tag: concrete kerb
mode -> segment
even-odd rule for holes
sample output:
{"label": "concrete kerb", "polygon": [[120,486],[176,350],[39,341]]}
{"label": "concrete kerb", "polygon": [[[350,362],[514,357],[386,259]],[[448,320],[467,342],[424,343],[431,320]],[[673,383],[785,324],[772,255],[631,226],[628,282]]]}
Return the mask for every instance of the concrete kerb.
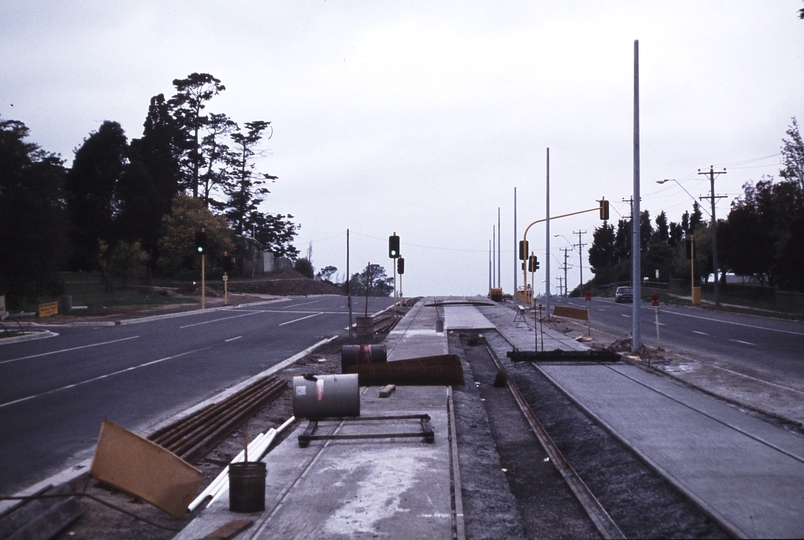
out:
{"label": "concrete kerb", "polygon": [[32,331],[31,333],[13,337],[0,339],[0,345],[4,345],[49,338],[58,336],[60,334],[47,330],[43,331]]}

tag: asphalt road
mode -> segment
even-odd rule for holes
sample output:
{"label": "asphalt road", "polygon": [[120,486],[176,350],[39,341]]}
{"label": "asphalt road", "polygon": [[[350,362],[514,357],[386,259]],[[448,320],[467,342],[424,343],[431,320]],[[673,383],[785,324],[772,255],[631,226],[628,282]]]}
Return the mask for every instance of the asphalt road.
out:
{"label": "asphalt road", "polygon": [[[275,365],[325,338],[345,334],[348,323],[346,298],[337,296],[292,297],[277,302],[218,311],[208,310],[120,326],[69,326],[51,327],[58,337],[0,346],[0,494],[12,494],[92,455],[102,420],[106,418],[142,434],[151,426]],[[392,304],[390,298],[371,298],[368,309],[371,314]],[[365,307],[362,299],[353,301],[356,315]]]}
{"label": "asphalt road", "polygon": [[[692,356],[700,360],[710,359],[730,363],[743,370],[761,375],[765,373],[776,378],[781,376],[804,391],[804,322],[710,310],[689,306],[670,306],[664,305],[659,307],[659,343],[663,349]],[[622,338],[630,335],[632,327],[632,303],[617,304],[610,298],[593,298],[591,302],[591,323],[593,332],[605,332],[613,338]],[[642,343],[650,347],[657,347],[656,321],[654,308],[648,303],[642,302],[640,310],[640,320]],[[559,304],[585,308],[587,303],[581,298],[560,299]]]}

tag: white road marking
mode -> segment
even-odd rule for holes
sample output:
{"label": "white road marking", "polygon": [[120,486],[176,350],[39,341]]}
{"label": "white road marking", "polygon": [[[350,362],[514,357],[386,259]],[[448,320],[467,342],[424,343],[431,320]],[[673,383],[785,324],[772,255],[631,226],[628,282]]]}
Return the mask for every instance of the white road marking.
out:
{"label": "white road marking", "polygon": [[224,321],[237,318],[254,315],[254,314],[261,313],[261,311],[257,311],[255,312],[250,312],[237,315],[229,317],[225,317],[208,321],[186,325],[178,328],[183,329],[203,325],[218,322]]}
{"label": "white road marking", "polygon": [[749,342],[735,339],[729,339],[729,341],[730,341],[741,344],[753,346],[757,346],[755,345],[757,344]]}
{"label": "white road marking", "polygon": [[10,363],[22,360],[40,357],[50,355],[78,350],[88,348],[131,340],[139,338],[141,336],[132,336],[126,338],[91,344],[41,353],[22,357],[0,361],[0,364]]}
{"label": "white road marking", "polygon": [[693,330],[692,332],[696,334],[702,335],[704,336],[708,336],[710,335],[704,332],[698,331]]}
{"label": "white road marking", "polygon": [[297,304],[293,304],[285,307],[289,308],[294,308],[300,306],[312,304],[321,302],[321,300],[314,300],[316,301],[311,301]]}
{"label": "white road marking", "polygon": [[621,312],[621,316],[625,317],[626,318],[631,318],[631,316],[627,314],[622,314]]}
{"label": "white road marking", "polygon": [[0,404],[0,408],[34,399],[43,396],[61,391],[78,387],[89,383],[136,370],[145,367],[153,365],[207,349],[211,347],[206,347],[197,349],[145,363],[120,370],[68,385],[58,388],[22,398],[12,401]]}
{"label": "white road marking", "polygon": [[230,342],[241,338],[244,336],[239,336],[225,340],[225,342]]}
{"label": "white road marking", "polygon": [[789,330],[777,329],[753,325],[749,324],[730,321],[707,317],[698,316],[674,311],[672,310],[665,310],[664,312],[676,315],[698,319],[727,324],[775,332],[804,336],[804,332],[793,331]]}
{"label": "white road marking", "polygon": [[787,386],[782,385],[769,381],[751,376],[745,374],[712,364],[709,364],[710,367],[731,373],[732,374],[748,379],[764,384],[776,387],[799,394],[804,395],[804,392]]}
{"label": "white road marking", "polygon": [[323,314],[323,312],[319,312],[310,315],[282,323],[277,326],[282,326],[290,324],[321,315]]}

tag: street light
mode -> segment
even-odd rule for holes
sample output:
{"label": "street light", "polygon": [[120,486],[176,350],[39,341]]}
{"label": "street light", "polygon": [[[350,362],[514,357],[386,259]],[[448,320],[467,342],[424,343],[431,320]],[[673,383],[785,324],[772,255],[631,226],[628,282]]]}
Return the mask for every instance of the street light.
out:
{"label": "street light", "polygon": [[[664,179],[662,180],[657,180],[656,183],[659,184],[664,184],[670,181],[674,182],[680,186],[693,200],[697,202],[697,199],[679,182],[675,179]],[[711,217],[711,214],[706,208],[699,205],[699,207]]]}
{"label": "street light", "polygon": [[573,248],[573,250],[577,251],[576,247],[572,243],[572,242],[567,239],[564,235],[560,234],[555,234],[552,236],[557,237],[561,237],[565,239]]}

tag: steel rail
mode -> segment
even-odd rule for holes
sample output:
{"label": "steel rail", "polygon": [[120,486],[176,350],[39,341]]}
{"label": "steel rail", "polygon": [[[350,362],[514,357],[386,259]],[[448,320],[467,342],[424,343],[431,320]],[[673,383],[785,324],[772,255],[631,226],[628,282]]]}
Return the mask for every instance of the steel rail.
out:
{"label": "steel rail", "polygon": [[242,408],[241,413],[237,415],[233,415],[228,421],[222,424],[207,437],[183,454],[182,458],[189,462],[193,462],[205,455],[230,433],[261,409],[268,403],[277,397],[284,389],[284,388],[273,394],[266,394],[263,399],[255,399],[250,406]]}
{"label": "steel rail", "polygon": [[278,385],[270,388],[265,391],[256,393],[251,392],[246,395],[242,399],[219,410],[218,414],[211,418],[206,422],[185,433],[171,444],[169,446],[177,455],[181,455],[189,448],[193,447],[217,426],[227,423],[232,417],[236,417],[241,414],[241,411],[256,402],[263,402],[267,396],[271,396],[278,387]]}
{"label": "steel rail", "polygon": [[507,385],[530,427],[556,468],[562,476],[602,537],[606,539],[622,539],[626,537],[575,470],[569,463],[552,440],[516,385],[508,375],[504,367],[492,349],[486,344],[486,349],[499,370],[505,372]]}
{"label": "steel rail", "polygon": [[164,446],[172,444],[176,439],[179,433],[185,433],[191,430],[196,426],[201,425],[209,421],[216,416],[223,410],[242,399],[246,395],[252,392],[257,391],[263,386],[273,383],[277,377],[267,377],[220,401],[212,404],[191,415],[185,417],[152,433],[148,438],[151,441]]}
{"label": "steel rail", "polygon": [[260,380],[240,391],[191,415],[158,430],[147,438],[191,463],[201,458],[234,430],[266,405],[280,396],[287,386],[287,382],[272,376]]}

